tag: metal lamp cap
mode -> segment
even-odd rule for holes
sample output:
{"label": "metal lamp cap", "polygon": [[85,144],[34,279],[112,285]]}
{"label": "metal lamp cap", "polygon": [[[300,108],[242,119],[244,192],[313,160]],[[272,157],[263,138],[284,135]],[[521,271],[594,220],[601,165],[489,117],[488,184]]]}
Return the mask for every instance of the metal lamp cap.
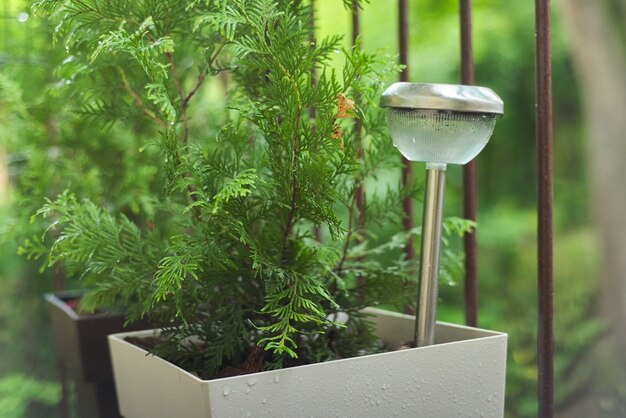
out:
{"label": "metal lamp cap", "polygon": [[491,89],[484,87],[461,85],[398,82],[393,84],[383,92],[380,101],[380,107],[386,107],[412,109],[425,109],[474,113],[481,113],[497,115],[502,115],[504,106],[501,98]]}

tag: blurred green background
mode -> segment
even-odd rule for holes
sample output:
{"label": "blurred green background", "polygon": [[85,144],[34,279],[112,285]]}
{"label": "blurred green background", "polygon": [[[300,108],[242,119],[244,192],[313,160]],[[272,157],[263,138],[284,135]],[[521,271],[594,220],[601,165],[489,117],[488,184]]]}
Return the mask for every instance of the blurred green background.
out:
{"label": "blurred green background", "polygon": [[[0,0],[0,153],[4,161],[0,169],[0,417],[57,417],[61,393],[42,294],[61,285],[51,272],[39,273],[41,262],[25,260],[16,254],[23,236],[28,236],[29,218],[46,196],[53,197],[70,183],[68,161],[45,167],[48,171],[43,178],[29,178],[20,170],[24,160],[56,152],[46,141],[46,135],[56,129],[64,103],[53,94],[63,78],[54,69],[67,58],[63,45],[51,43],[53,27],[32,13],[26,0]],[[507,417],[531,417],[536,415],[536,210],[536,172],[534,82],[534,6],[532,1],[483,0],[474,2],[474,52],[476,64],[476,83],[494,89],[505,101],[505,116],[498,122],[491,142],[478,158],[479,326],[509,333],[506,412]],[[553,15],[554,127],[554,198],[555,350],[556,402],[561,415],[568,416],[581,397],[590,396],[597,405],[598,416],[623,416],[626,388],[608,379],[598,390],[595,377],[598,367],[593,354],[608,325],[598,314],[601,261],[601,237],[592,214],[588,154],[583,115],[585,105],[559,10],[556,6]],[[417,82],[458,83],[460,66],[458,2],[454,0],[410,0],[410,79]],[[380,51],[394,59],[397,49],[397,3],[390,0],[372,0],[361,13],[362,45],[368,51]],[[339,0],[316,0],[318,35],[346,33],[345,46],[349,47],[350,16]],[[462,324],[463,320],[462,282],[442,284],[438,319]],[[460,167],[449,167],[445,213],[452,216],[462,213]],[[421,180],[424,167],[416,163],[415,174]],[[415,218],[421,220],[418,208]]]}

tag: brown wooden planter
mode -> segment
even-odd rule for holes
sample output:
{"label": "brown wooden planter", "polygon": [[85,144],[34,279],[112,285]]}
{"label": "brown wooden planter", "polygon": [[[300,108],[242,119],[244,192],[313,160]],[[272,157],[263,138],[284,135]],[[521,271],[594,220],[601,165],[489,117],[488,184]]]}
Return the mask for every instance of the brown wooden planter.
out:
{"label": "brown wooden planter", "polygon": [[120,313],[112,313],[78,314],[67,302],[79,300],[82,292],[76,291],[68,291],[44,295],[48,306],[52,324],[55,345],[58,358],[68,372],[76,391],[79,417],[100,418],[119,418],[118,409],[107,337],[110,334],[128,331],[140,330],[150,328],[146,321],[141,321],[124,327],[124,315]]}

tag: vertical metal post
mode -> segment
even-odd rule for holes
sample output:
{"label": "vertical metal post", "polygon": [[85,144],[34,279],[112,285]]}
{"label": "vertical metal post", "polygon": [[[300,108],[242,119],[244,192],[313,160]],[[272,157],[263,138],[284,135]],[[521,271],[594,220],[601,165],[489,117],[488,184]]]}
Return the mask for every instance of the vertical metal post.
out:
{"label": "vertical metal post", "polygon": [[[465,321],[468,326],[477,326],[478,306],[477,271],[477,246],[476,231],[474,230],[464,235],[465,265],[464,295],[465,305]],[[461,83],[465,85],[474,85],[474,70],[472,36],[472,0],[460,0],[461,51]],[[476,168],[475,159],[463,166],[463,214],[464,218],[476,221],[477,217],[476,188]]]}
{"label": "vertical metal post", "polygon": [[[352,45],[356,47],[360,33],[359,10],[358,1],[353,0],[352,7]],[[357,221],[357,225],[362,226],[364,221],[365,197],[363,184],[360,184],[357,188],[355,197],[356,205],[359,215]],[[356,119],[354,125],[354,134],[359,143],[358,154],[359,159],[364,159],[364,150],[362,144],[361,131],[362,133],[362,125],[361,120]]]}
{"label": "vertical metal post", "polygon": [[[364,186],[362,183],[357,186],[355,193],[355,202],[358,213],[358,216],[356,222],[356,228],[361,229],[360,238],[357,239],[359,243],[365,239],[363,227],[365,220],[365,195]],[[353,0],[352,7],[352,45],[356,47],[360,34],[360,19],[358,2]],[[362,142],[362,123],[360,119],[355,119],[354,124],[354,135],[358,143],[358,157],[360,161],[364,158],[364,150]],[[358,285],[361,286],[365,284],[365,278],[360,275],[357,278]],[[356,101],[360,98],[354,97]]]}
{"label": "vertical metal post", "polygon": [[359,9],[357,0],[353,0],[352,5],[352,45],[355,46],[358,38],[360,34]]}
{"label": "vertical metal post", "polygon": [[[311,29],[310,40],[312,45],[316,45],[315,20],[315,0],[310,0],[310,9]],[[317,241],[322,242],[322,231],[320,225],[315,225],[313,228],[313,236]],[[311,84],[314,86],[316,83],[316,69],[314,65],[311,69]],[[314,106],[309,109],[309,117],[314,121],[316,117],[316,110]]]}
{"label": "vertical metal post", "polygon": [[434,344],[435,337],[436,311],[438,294],[439,272],[439,254],[440,250],[446,166],[427,164],[425,187],[424,208],[422,226],[422,237],[419,272],[419,283],[417,305],[417,318],[415,326],[415,346],[420,347]]}
{"label": "vertical metal post", "polygon": [[[407,0],[398,0],[398,6],[399,24],[398,28],[399,34],[399,56],[400,64],[405,66],[400,75],[400,80],[405,82],[409,79],[408,56],[408,7]],[[413,229],[413,203],[411,195],[403,199],[403,207],[405,215],[404,227],[407,231]],[[412,188],[412,163],[402,156],[403,165],[402,172],[402,184],[403,188]],[[415,251],[412,239],[407,242],[405,253],[407,259],[412,259],[415,255]]]}
{"label": "vertical metal post", "polygon": [[554,417],[553,382],[553,279],[552,238],[552,200],[553,196],[552,183],[552,79],[550,37],[550,0],[535,0],[536,36],[536,128],[538,163],[538,320],[537,353],[538,379],[538,417],[543,418]]}

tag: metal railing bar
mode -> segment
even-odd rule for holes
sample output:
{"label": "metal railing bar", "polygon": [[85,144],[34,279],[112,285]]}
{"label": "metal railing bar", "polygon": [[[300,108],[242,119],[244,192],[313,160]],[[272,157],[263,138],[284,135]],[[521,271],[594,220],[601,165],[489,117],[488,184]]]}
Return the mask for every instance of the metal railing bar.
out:
{"label": "metal railing bar", "polygon": [[[364,184],[361,182],[355,191],[355,201],[358,214],[355,229],[361,229],[357,243],[362,242],[365,238],[364,234],[365,232],[363,228],[365,220],[365,195]],[[356,46],[358,42],[363,42],[359,39],[360,33],[360,15],[359,6],[357,0],[353,0],[352,7],[352,45]],[[361,161],[364,157],[364,153],[362,133],[362,121],[357,118],[354,122],[354,135],[358,143],[358,157]],[[357,278],[358,285],[361,286],[365,283],[365,278],[360,275]],[[358,102],[359,98],[355,96],[354,100]]]}
{"label": "metal railing bar", "polygon": [[[355,194],[356,207],[359,215],[356,223],[360,229],[363,225],[365,213],[365,197],[364,186],[361,182],[357,187]],[[358,2],[353,0],[352,7],[352,45],[356,47],[360,34],[360,16]],[[358,154],[359,159],[364,159],[364,151],[362,143],[362,123],[360,119],[355,119],[354,128],[354,135],[359,143]]]}
{"label": "metal railing bar", "polygon": [[[311,32],[310,41],[312,45],[316,44],[316,26],[315,18],[316,20],[315,9],[315,0],[310,0],[310,18],[313,26]],[[314,239],[321,243],[322,240],[322,228],[318,225],[314,225],[312,231]],[[311,69],[311,84],[315,86],[317,77],[317,71],[314,65]],[[314,121],[316,117],[316,110],[314,106],[309,109],[309,117]]]}
{"label": "metal railing bar", "polygon": [[[465,312],[465,321],[468,326],[478,326],[478,292],[477,269],[477,244],[476,229],[464,235],[465,269],[464,290]],[[472,34],[472,0],[460,0],[461,54],[461,84],[468,85],[474,85],[474,68]],[[476,222],[477,216],[476,183],[476,163],[474,159],[463,167],[463,217]]]}
{"label": "metal railing bar", "polygon": [[536,50],[536,134],[538,161],[537,193],[538,229],[538,329],[537,342],[538,392],[538,417],[543,418],[554,417],[554,398],[553,351],[554,347],[553,326],[553,272],[552,241],[552,205],[553,199],[552,178],[552,141],[553,137],[552,114],[552,76],[550,38],[550,0],[535,0]]}
{"label": "metal railing bar", "polygon": [[[398,0],[398,13],[399,59],[399,63],[405,66],[400,75],[400,81],[407,82],[409,79],[408,54],[408,7],[407,0]],[[412,196],[408,196],[403,199],[403,209],[405,214],[404,225],[405,230],[408,231],[412,229],[414,225],[413,218],[413,203]],[[402,185],[405,190],[411,189],[413,180],[412,165],[410,161],[402,157],[403,164],[401,177],[402,179]],[[405,252],[406,259],[413,259],[415,255],[413,240],[409,239],[406,245]]]}

